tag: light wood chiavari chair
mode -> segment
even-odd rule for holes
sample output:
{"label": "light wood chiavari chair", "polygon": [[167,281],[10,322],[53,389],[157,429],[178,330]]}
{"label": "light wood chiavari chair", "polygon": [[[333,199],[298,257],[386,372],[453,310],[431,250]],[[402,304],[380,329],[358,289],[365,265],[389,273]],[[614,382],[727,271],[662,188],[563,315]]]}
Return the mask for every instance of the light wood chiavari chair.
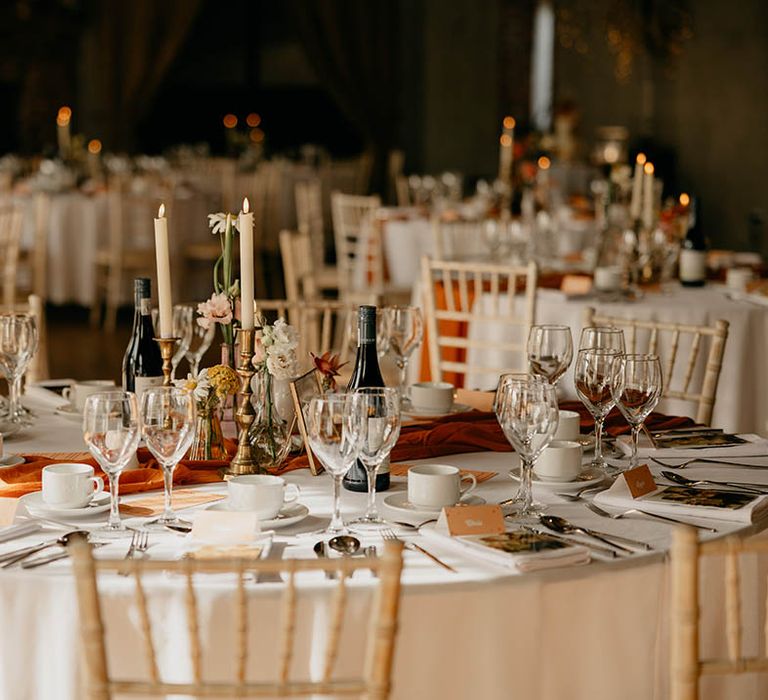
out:
{"label": "light wood chiavari chair", "polygon": [[[19,266],[27,272],[26,283],[20,291],[35,294],[43,300],[47,298],[48,239],[51,213],[51,195],[45,192],[40,192],[34,195],[33,206],[33,220],[34,230],[33,245],[31,249],[21,249],[19,256]],[[17,295],[20,290],[17,283]]]}
{"label": "light wood chiavari chair", "polygon": [[445,221],[438,216],[432,216],[431,221],[434,254],[435,258],[441,260],[455,260],[470,257],[476,258],[484,253],[483,236],[483,228],[486,222],[480,221],[467,221],[463,220]]}
{"label": "light wood chiavari chair", "polygon": [[0,270],[2,274],[2,302],[5,307],[12,308],[16,300],[16,290],[20,251],[20,244],[23,222],[23,211],[19,208],[14,206],[0,207]]}
{"label": "light wood chiavari chair", "polygon": [[[402,569],[402,544],[387,542],[381,558],[253,560],[236,559],[128,560],[94,560],[89,544],[79,540],[70,547],[75,572],[85,673],[86,699],[91,700],[108,700],[117,695],[188,695],[199,697],[284,697],[292,696],[364,697],[370,700],[384,700],[389,697],[400,599],[400,577]],[[132,574],[148,672],[144,679],[115,679],[110,672],[105,641],[104,604],[98,585],[99,575],[126,572]],[[236,624],[233,633],[234,681],[210,681],[203,678],[203,642],[200,629],[196,583],[204,574],[233,574],[237,577],[232,592]],[[145,585],[144,576],[160,572],[177,577],[186,602],[185,610],[193,678],[185,683],[162,679],[157,661],[156,630],[165,621],[151,619],[148,602],[153,592]],[[301,587],[297,581],[303,572],[337,572],[337,581],[331,600],[322,674],[318,680],[293,680],[291,673],[300,611]],[[260,624],[249,613],[249,586],[245,577],[251,573],[283,575],[285,582],[281,597],[281,626],[273,635],[281,653],[274,680],[252,681],[247,679],[249,626]],[[359,569],[371,569],[378,574],[369,620],[364,670],[355,678],[336,678],[334,672],[345,621],[348,579]]]}
{"label": "light wood chiavari chair", "polygon": [[[431,373],[433,381],[448,380],[460,387],[469,372],[498,375],[506,371],[517,371],[527,368],[525,347],[530,326],[535,324],[537,271],[535,263],[530,263],[526,266],[515,266],[433,260],[423,257],[422,262],[422,285]],[[491,324],[515,333],[515,340],[475,339],[468,337],[469,323]],[[500,360],[497,364],[477,364],[470,358],[472,349],[491,353]]]}
{"label": "light wood chiavari chair", "polygon": [[[338,290],[338,271],[336,267],[325,264],[325,233],[322,202],[322,183],[318,178],[304,181],[300,181],[295,184],[295,198],[298,232],[307,234],[310,241],[310,257],[306,262],[313,267],[315,280],[321,289]],[[281,252],[285,261],[282,249],[282,237],[281,240]]]}
{"label": "light wood chiavari chair", "polygon": [[[697,530],[685,526],[676,528],[672,537],[671,564],[671,700],[699,700],[699,680],[704,676],[752,673],[768,673],[768,656],[745,656],[742,641],[742,600],[740,558],[743,554],[768,554],[768,541],[765,537],[748,539],[738,535],[699,544]],[[728,653],[727,658],[701,658],[699,646],[702,610],[699,599],[700,564],[703,558],[715,556],[724,557],[724,583],[725,637]],[[763,622],[763,643],[768,650],[768,616]]]}
{"label": "light wood chiavari chair", "polygon": [[[695,421],[709,426],[711,421],[728,333],[729,321],[721,319],[710,325],[694,325],[632,319],[598,313],[591,307],[586,307],[584,315],[584,326],[614,326],[624,330],[627,353],[645,352],[660,355],[663,367],[663,385],[662,398],[687,401],[695,404]],[[678,358],[684,354],[680,348],[681,337],[690,339],[682,377],[676,371]],[[705,364],[699,390],[692,388],[695,373],[702,360]],[[667,352],[662,354],[659,350],[662,336],[668,337],[670,342]],[[647,336],[647,342],[642,345],[640,335]],[[702,344],[708,342],[708,349],[705,354]]]}

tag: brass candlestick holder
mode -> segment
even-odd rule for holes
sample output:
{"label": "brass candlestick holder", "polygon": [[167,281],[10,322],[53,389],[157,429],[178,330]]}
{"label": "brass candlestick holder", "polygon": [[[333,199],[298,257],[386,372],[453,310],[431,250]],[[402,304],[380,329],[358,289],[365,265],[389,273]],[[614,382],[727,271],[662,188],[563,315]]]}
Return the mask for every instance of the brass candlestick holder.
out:
{"label": "brass candlestick holder", "polygon": [[172,360],[175,350],[175,346],[181,339],[177,337],[171,337],[169,338],[155,338],[154,340],[159,344],[161,355],[163,362],[162,369],[164,377],[163,382],[163,386],[171,386],[172,382]]}
{"label": "brass candlestick holder", "polygon": [[241,381],[240,389],[238,393],[238,406],[235,416],[239,431],[237,452],[224,474],[232,476],[258,473],[262,471],[254,459],[251,445],[249,439],[250,428],[255,419],[256,413],[251,402],[252,391],[251,382],[255,372],[252,362],[254,354],[255,333],[257,329],[245,329],[240,328],[236,330],[239,335],[239,349],[240,363],[236,371]]}

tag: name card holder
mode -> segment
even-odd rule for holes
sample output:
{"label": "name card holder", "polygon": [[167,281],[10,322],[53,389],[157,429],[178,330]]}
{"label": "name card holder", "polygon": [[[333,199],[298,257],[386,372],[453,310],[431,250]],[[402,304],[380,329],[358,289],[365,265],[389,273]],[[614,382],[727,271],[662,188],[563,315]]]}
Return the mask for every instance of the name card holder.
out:
{"label": "name card holder", "polygon": [[506,530],[502,511],[500,506],[496,504],[485,504],[472,506],[455,506],[443,508],[436,527],[443,532],[447,531],[451,536],[468,535],[502,534]]}
{"label": "name card holder", "polygon": [[649,494],[656,490],[657,486],[647,464],[643,464],[635,468],[623,472],[622,476],[633,499]]}

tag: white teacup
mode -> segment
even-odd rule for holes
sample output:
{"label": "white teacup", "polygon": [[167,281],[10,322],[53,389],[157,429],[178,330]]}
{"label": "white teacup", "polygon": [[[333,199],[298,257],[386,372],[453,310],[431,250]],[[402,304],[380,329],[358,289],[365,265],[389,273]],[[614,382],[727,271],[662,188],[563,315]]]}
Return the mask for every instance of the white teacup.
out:
{"label": "white teacup", "polygon": [[534,465],[534,471],[539,479],[554,481],[572,481],[582,472],[582,447],[579,443],[572,441],[559,441],[551,441],[549,446],[542,451]]}
{"label": "white teacup", "polygon": [[739,268],[731,268],[726,271],[726,284],[729,289],[740,292],[746,292],[749,282],[751,282],[754,276],[752,269],[741,267]]}
{"label": "white teacup", "polygon": [[[246,511],[256,513],[261,520],[269,520],[277,516],[284,504],[293,502],[298,499],[300,491],[298,486],[294,484],[287,484],[283,478],[271,475],[244,475],[231,478],[227,483],[230,509],[236,511]],[[288,488],[293,489],[293,494],[287,494]]]}
{"label": "white teacup", "polygon": [[413,408],[418,411],[440,413],[448,413],[451,409],[453,405],[455,388],[452,384],[445,382],[418,382],[408,387],[408,394]]}
{"label": "white teacup", "polygon": [[615,291],[621,288],[622,284],[622,271],[620,267],[616,266],[608,266],[604,267],[597,267],[594,271],[593,283],[595,288],[599,291]]}
{"label": "white teacup", "polygon": [[115,386],[114,380],[91,380],[90,381],[76,382],[63,389],[62,394],[63,398],[69,402],[79,412],[83,411],[85,402],[88,396],[95,393],[105,391]]}
{"label": "white teacup", "polygon": [[[408,502],[415,506],[435,509],[454,505],[465,498],[476,488],[477,482],[474,475],[469,474],[462,477],[458,468],[450,465],[432,464],[411,467],[408,471]],[[470,482],[462,488],[464,481]]]}
{"label": "white teacup", "polygon": [[75,463],[61,463],[44,467],[42,471],[42,498],[44,503],[53,507],[69,509],[86,507],[96,495],[102,493],[104,486],[103,480],[99,477],[94,476],[94,469],[87,464]]}
{"label": "white teacup", "polygon": [[552,440],[561,441],[574,441],[579,439],[580,433],[580,417],[579,413],[574,411],[559,410],[559,420],[557,429]]}

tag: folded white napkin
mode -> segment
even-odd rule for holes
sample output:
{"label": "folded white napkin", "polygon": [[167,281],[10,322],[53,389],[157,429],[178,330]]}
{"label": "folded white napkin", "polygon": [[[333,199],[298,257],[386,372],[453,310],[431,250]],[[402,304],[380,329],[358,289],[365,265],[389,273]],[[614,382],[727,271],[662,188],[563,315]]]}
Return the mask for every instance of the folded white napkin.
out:
{"label": "folded white napkin", "polygon": [[463,553],[482,561],[507,568],[513,568],[522,573],[526,573],[560,567],[587,564],[590,560],[590,553],[587,548],[579,546],[566,546],[562,548],[528,553],[511,553],[492,547],[482,541],[484,537],[492,538],[499,537],[494,535],[482,536],[452,536],[447,533],[436,528],[421,528],[420,533],[429,539],[433,539],[441,545],[447,545]]}
{"label": "folded white napkin", "polygon": [[42,529],[42,525],[37,522],[29,522],[21,524],[13,525],[0,529],[0,543],[6,542],[18,538],[33,534]]}
{"label": "folded white napkin", "polygon": [[[638,448],[638,456],[642,458],[651,457],[662,458],[666,457],[683,459],[698,457],[732,459],[739,457],[760,456],[768,456],[768,440],[754,434],[740,434],[741,438],[747,440],[747,443],[725,447],[687,448],[662,448],[658,449],[651,446],[647,438],[641,437]],[[616,441],[617,446],[627,455],[631,454],[631,437],[626,435],[619,437]]]}
{"label": "folded white napkin", "polygon": [[[594,502],[598,505],[615,509],[626,510],[634,508],[651,513],[673,517],[679,516],[744,523],[748,524],[762,517],[768,510],[768,496],[756,496],[739,508],[733,508],[691,504],[675,501],[659,500],[658,496],[671,487],[661,486],[651,493],[636,499],[632,498],[624,478],[619,477],[609,489],[595,495]],[[717,491],[717,486],[711,488]]]}

